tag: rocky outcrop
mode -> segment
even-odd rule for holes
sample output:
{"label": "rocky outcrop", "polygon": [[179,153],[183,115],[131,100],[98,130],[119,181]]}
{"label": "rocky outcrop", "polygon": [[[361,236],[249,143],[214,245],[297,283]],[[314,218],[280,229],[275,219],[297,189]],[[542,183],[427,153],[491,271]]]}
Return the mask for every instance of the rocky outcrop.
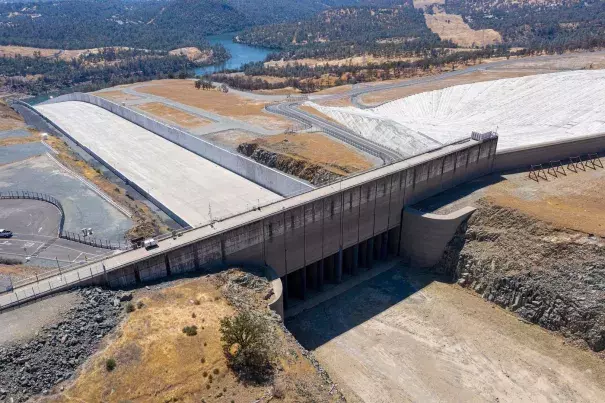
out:
{"label": "rocky outcrop", "polygon": [[307,181],[317,186],[323,185],[339,179],[341,176],[328,170],[320,165],[308,161],[303,159],[298,159],[291,156],[268,150],[257,143],[243,143],[238,146],[237,151],[246,156],[258,162],[271,168],[274,168]]}
{"label": "rocky outcrop", "polygon": [[81,302],[69,310],[60,321],[47,326],[32,339],[22,343],[14,343],[0,346],[0,401],[21,402],[36,394],[47,394],[54,385],[71,377],[79,366],[95,351],[102,338],[118,324],[124,310],[120,303],[128,300],[128,293],[119,293],[99,288],[89,288],[76,291],[81,296]]}
{"label": "rocky outcrop", "polygon": [[437,268],[450,273],[461,286],[470,288],[486,299],[514,312],[524,319],[550,330],[557,331],[576,340],[582,340],[594,351],[605,351],[605,240],[588,234],[554,227],[512,209],[500,207],[483,200],[479,202],[480,208],[469,221],[467,228],[461,228],[449,245]]}

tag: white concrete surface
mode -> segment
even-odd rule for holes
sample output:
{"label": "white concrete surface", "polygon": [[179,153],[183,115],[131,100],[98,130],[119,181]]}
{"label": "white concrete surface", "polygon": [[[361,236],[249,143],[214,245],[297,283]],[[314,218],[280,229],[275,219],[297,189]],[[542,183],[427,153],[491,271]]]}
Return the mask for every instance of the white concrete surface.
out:
{"label": "white concrete surface", "polygon": [[71,101],[37,106],[36,108],[76,140],[94,153],[132,182],[138,186],[175,214],[192,226],[207,224],[212,220],[209,214],[211,209],[212,219],[220,219],[249,210],[256,206],[279,200],[280,196],[209,161],[204,159],[165,139],[101,108],[84,102]]}
{"label": "white concrete surface", "polygon": [[472,131],[482,132],[497,129],[499,136],[498,151],[605,132],[605,70],[584,70],[523,77],[462,85],[419,94],[393,101],[372,109],[363,110],[353,107],[328,107],[310,103],[309,104],[363,136],[407,155],[418,155],[437,142],[443,144],[469,137]]}

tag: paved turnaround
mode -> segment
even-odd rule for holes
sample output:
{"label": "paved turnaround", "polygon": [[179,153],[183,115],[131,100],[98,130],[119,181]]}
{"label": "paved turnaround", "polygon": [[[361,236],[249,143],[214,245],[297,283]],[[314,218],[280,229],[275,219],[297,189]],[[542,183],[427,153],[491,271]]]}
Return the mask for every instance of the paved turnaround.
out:
{"label": "paved turnaround", "polygon": [[137,186],[151,198],[185,223],[192,226],[204,225],[212,221],[247,211],[260,205],[279,200],[280,196],[250,181],[188,151],[183,148],[108,111],[88,103],[73,101],[41,105],[35,107],[76,141],[84,146],[129,181]]}

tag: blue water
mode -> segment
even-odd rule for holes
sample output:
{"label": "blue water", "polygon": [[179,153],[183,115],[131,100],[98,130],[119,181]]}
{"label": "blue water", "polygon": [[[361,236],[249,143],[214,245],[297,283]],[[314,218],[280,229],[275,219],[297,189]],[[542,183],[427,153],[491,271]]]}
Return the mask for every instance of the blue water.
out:
{"label": "blue water", "polygon": [[250,46],[244,44],[236,43],[231,39],[238,33],[225,33],[225,34],[210,36],[206,38],[212,45],[221,44],[228,50],[232,57],[227,62],[210,66],[202,67],[195,69],[195,74],[198,75],[210,74],[221,71],[225,69],[239,69],[244,64],[252,62],[264,61],[267,55],[272,52],[271,49]]}

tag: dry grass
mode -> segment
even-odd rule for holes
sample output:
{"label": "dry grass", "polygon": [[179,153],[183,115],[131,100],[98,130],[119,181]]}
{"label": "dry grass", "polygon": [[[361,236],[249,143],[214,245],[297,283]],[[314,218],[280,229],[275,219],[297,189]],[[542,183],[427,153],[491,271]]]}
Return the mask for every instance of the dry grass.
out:
{"label": "dry grass", "polygon": [[40,137],[37,135],[30,135],[32,136],[24,137],[12,137],[4,138],[0,139],[0,147],[8,146],[13,145],[30,143],[40,141]]}
{"label": "dry grass", "polygon": [[0,46],[0,57],[14,57],[18,55],[30,57],[33,57],[35,52],[40,52],[42,57],[52,57],[56,55],[62,51],[59,49],[37,48],[20,46],[6,45],[8,46]]}
{"label": "dry grass", "polygon": [[49,270],[48,268],[24,265],[10,265],[0,264],[0,274],[6,275],[10,275],[13,279],[13,281],[21,278],[25,278],[33,276],[37,274],[41,274]]}
{"label": "dry grass", "polygon": [[299,94],[302,92],[301,91],[295,88],[291,87],[286,87],[284,88],[275,89],[269,90],[257,90],[252,92],[256,93],[270,95],[294,95]]}
{"label": "dry grass", "polygon": [[195,88],[193,81],[189,80],[161,80],[154,81],[147,85],[137,88],[138,92],[160,96],[187,105],[199,108],[216,113],[220,115],[231,117],[270,129],[286,129],[291,123],[287,120],[264,112],[265,102],[252,100],[244,98],[232,93],[223,93],[219,91],[209,91],[199,90]]}
{"label": "dry grass", "polygon": [[238,130],[229,130],[212,133],[203,136],[203,140],[207,140],[225,147],[229,148],[233,150],[237,149],[238,145],[244,142],[250,142],[256,139],[257,137],[254,133]]}
{"label": "dry grass", "polygon": [[185,48],[180,48],[172,50],[168,53],[171,55],[182,55],[186,56],[189,60],[197,62],[207,62],[212,58],[213,54],[212,50],[202,52],[199,48],[195,47],[183,47]]}
{"label": "dry grass", "polygon": [[[102,48],[81,49],[73,50],[68,50],[44,48],[39,48],[20,46],[7,45],[5,46],[0,46],[0,57],[14,57],[18,55],[29,57],[33,57],[36,52],[40,53],[42,57],[57,57],[60,59],[68,61],[79,58],[82,54],[98,53]],[[126,47],[115,47],[115,49],[130,49]]]}
{"label": "dry grass", "polygon": [[427,6],[435,4],[439,4],[441,5],[445,4],[445,0],[413,0],[413,4],[415,8],[423,8]]}
{"label": "dry grass", "polygon": [[369,169],[373,167],[373,163],[358,151],[349,146],[334,140],[325,134],[319,133],[301,133],[299,134],[284,134],[261,138],[256,141],[266,149],[274,152],[287,155],[296,159],[302,159],[322,166],[328,170],[340,175],[345,175]]}
{"label": "dry grass", "polygon": [[489,70],[485,71],[478,71],[463,75],[427,83],[392,89],[384,91],[369,93],[360,97],[362,102],[369,105],[382,103],[417,94],[459,85],[508,78],[521,77],[536,74],[536,71],[528,70]]}
{"label": "dry grass", "polygon": [[193,128],[206,125],[211,123],[210,121],[188,113],[170,106],[157,102],[149,102],[151,103],[140,104],[136,106],[136,108],[153,115],[177,124],[186,128]]}
{"label": "dry grass", "polygon": [[313,107],[311,106],[306,105],[302,105],[298,107],[298,108],[306,112],[322,118],[337,124],[341,126],[341,123],[327,115],[319,111]]}
{"label": "dry grass", "polygon": [[[243,384],[228,368],[220,340],[220,319],[234,314],[235,310],[221,294],[215,276],[181,282],[174,286],[156,291],[143,291],[137,295],[144,304],[142,308],[129,314],[120,328],[104,349],[91,358],[84,366],[77,379],[60,394],[45,401],[70,402],[132,401],[143,402],[251,402],[263,398],[268,399],[268,385]],[[302,402],[307,396],[314,401],[333,401],[311,363],[301,355],[299,348],[289,341],[281,329],[277,328],[278,343],[288,347],[280,352],[279,360],[283,369],[276,376],[283,381],[285,393],[284,402]],[[197,336],[188,336],[181,330],[186,326],[197,325]],[[109,357],[115,359],[117,366],[109,373],[104,365]]]}
{"label": "dry grass", "polygon": [[360,66],[364,66],[370,63],[379,64],[392,61],[405,61],[412,62],[423,59],[418,57],[393,57],[389,58],[385,57],[377,57],[370,55],[365,55],[361,56],[357,56],[343,59],[325,59],[307,58],[292,60],[269,61],[264,63],[266,67],[282,67],[295,64],[306,65],[313,67],[318,65],[343,66],[349,65]]}
{"label": "dry grass", "polygon": [[138,100],[142,99],[140,97],[117,90],[113,90],[111,91],[101,91],[93,93],[93,95],[113,101],[123,102],[125,101]]}
{"label": "dry grass", "polygon": [[576,173],[567,171],[567,176],[558,175],[558,179],[548,175],[549,181],[536,182],[528,178],[526,173],[508,176],[506,180],[487,188],[486,195],[493,203],[506,207],[510,207],[532,216],[560,227],[568,228],[605,237],[605,209],[603,209],[605,197],[605,188],[603,184],[605,180],[605,169],[597,167],[595,171],[589,168],[584,171],[580,170]]}
{"label": "dry grass", "polygon": [[480,46],[482,47],[495,44],[502,42],[502,37],[497,31],[490,29],[478,30],[474,30],[464,22],[461,16],[452,14],[425,14],[426,23],[430,30],[439,36],[442,40],[451,40],[458,45],[463,46]]}
{"label": "dry grass", "polygon": [[0,100],[0,131],[11,130],[26,127],[22,117],[6,104],[4,101]]}

